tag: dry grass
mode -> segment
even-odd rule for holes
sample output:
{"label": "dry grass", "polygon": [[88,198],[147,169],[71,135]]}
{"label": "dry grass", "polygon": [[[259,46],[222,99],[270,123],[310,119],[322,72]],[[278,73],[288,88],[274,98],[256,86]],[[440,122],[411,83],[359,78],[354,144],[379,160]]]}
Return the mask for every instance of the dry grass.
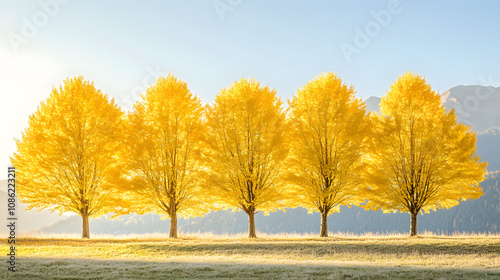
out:
{"label": "dry grass", "polygon": [[[146,233],[144,234],[126,234],[122,235],[104,234],[95,234],[91,235],[91,239],[105,239],[109,240],[114,239],[120,240],[127,239],[156,240],[170,240],[168,233]],[[230,234],[216,234],[204,232],[196,233],[179,233],[179,240],[189,239],[212,240],[228,240],[232,239],[236,240],[247,239],[248,233]],[[409,233],[401,233],[397,232],[389,233],[373,233],[371,232],[360,234],[340,232],[333,233],[329,232],[330,237],[341,238],[369,238],[382,239],[407,238]],[[257,232],[258,240],[269,240],[308,239],[313,239],[322,240],[322,238],[318,238],[318,233],[284,233],[272,234]],[[466,238],[464,239],[484,237],[500,238],[500,233],[475,233],[457,232],[450,234],[437,233],[425,231],[419,236],[426,238],[434,237],[441,238]],[[69,234],[65,233],[49,234],[39,234],[25,233],[20,235],[23,238],[30,239],[34,238],[49,239],[80,239],[81,234]]]}
{"label": "dry grass", "polygon": [[[304,235],[292,234],[268,235],[260,234],[260,238],[251,241],[243,235],[225,236],[206,234],[184,235],[173,241],[164,235],[96,236],[89,240],[82,240],[75,236],[36,236],[24,237],[18,240],[17,253],[20,267],[18,273],[6,275],[14,279],[207,279],[214,278],[225,279],[388,279],[500,279],[500,235],[462,234],[447,236],[427,233],[417,238],[409,238],[403,234],[383,235],[367,234],[363,235],[337,234],[329,238],[319,238],[311,234]],[[5,256],[7,245],[3,239],[0,243],[2,250],[1,255]]]}

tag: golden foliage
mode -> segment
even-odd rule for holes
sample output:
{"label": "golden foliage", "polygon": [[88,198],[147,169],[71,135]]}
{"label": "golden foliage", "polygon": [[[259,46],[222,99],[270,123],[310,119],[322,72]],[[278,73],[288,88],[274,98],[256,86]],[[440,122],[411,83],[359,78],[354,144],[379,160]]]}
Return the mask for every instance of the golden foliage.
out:
{"label": "golden foliage", "polygon": [[158,79],[155,85],[148,88],[145,95],[134,105],[134,109],[128,116],[128,125],[124,147],[123,160],[126,164],[126,175],[129,180],[127,190],[132,192],[130,199],[131,210],[140,214],[156,211],[160,214],[166,214],[171,217],[178,215],[182,217],[189,217],[201,215],[209,210],[209,198],[200,183],[200,168],[197,156],[200,148],[201,138],[205,131],[202,122],[203,107],[200,99],[191,93],[186,83],[171,75]]}
{"label": "golden foliage", "polygon": [[369,135],[369,119],[363,101],[355,96],[354,88],[346,86],[336,74],[329,72],[321,75],[308,83],[298,91],[296,95],[289,102],[290,110],[289,121],[290,125],[291,153],[287,161],[287,179],[293,186],[296,204],[310,210],[328,214],[339,211],[339,205],[358,204],[365,201],[361,174],[364,168],[363,159],[366,148],[366,142]]}
{"label": "golden foliage", "polygon": [[[261,210],[265,213],[286,207],[302,207],[322,213],[322,236],[326,236],[326,217],[343,205],[357,205],[369,198],[366,209],[408,212],[412,214],[412,226],[416,232],[416,213],[455,206],[462,200],[479,198],[483,192],[478,185],[485,177],[487,163],[481,163],[476,153],[476,136],[469,127],[457,123],[455,111],[447,112],[436,94],[421,76],[409,72],[399,77],[381,101],[381,116],[367,114],[363,101],[355,97],[354,89],[344,84],[336,74],[328,72],[307,83],[289,102],[289,120],[276,91],[253,80],[244,78],[220,91],[212,105],[204,107],[199,98],[192,94],[185,83],[171,75],[161,78],[149,88],[125,119],[119,107],[91,83],[80,77],[65,80],[62,86],[53,89],[50,96],[29,119],[29,126],[24,132],[21,140],[16,140],[18,150],[11,159],[18,172],[18,191],[21,201],[29,204],[31,208],[48,208],[59,213],[71,211],[87,218],[86,228],[88,237],[88,217],[96,217],[109,212],[121,214],[133,211],[141,214],[154,211],[172,218],[197,216],[218,207],[240,209],[250,216],[250,237],[255,237],[254,214]],[[171,230],[171,236],[176,236],[176,225]]]}
{"label": "golden foliage", "polygon": [[377,136],[373,138],[371,155],[369,163],[369,181],[372,191],[366,208],[377,209],[382,208],[385,212],[398,211],[413,213],[451,207],[459,204],[460,200],[479,198],[483,193],[478,185],[485,177],[487,163],[479,163],[480,158],[476,154],[476,136],[467,125],[456,123],[456,115],[454,111],[446,112],[438,94],[432,90],[423,77],[409,72],[398,78],[381,102],[381,116],[375,118]]}
{"label": "golden foliage", "polygon": [[119,149],[123,126],[122,111],[107,95],[96,89],[93,83],[86,81],[81,76],[65,80],[59,89],[53,88],[51,95],[46,101],[41,103],[36,112],[29,117],[29,126],[24,132],[21,140],[16,140],[18,150],[11,159],[18,172],[17,190],[21,202],[30,204],[28,209],[35,208],[43,209],[47,208],[58,213],[73,212],[83,216],[96,217],[113,211],[121,202],[114,182],[119,175],[119,163],[116,156]]}
{"label": "golden foliage", "polygon": [[358,204],[365,201],[362,173],[364,169],[363,158],[366,151],[367,140],[370,135],[370,119],[366,112],[364,102],[355,96],[354,88],[343,84],[341,79],[335,73],[327,72],[317,77],[298,90],[297,94],[289,102],[290,112],[288,121],[290,125],[290,137],[292,141],[290,156],[287,160],[287,179],[293,188],[295,205],[304,207],[311,212],[318,211],[326,215],[339,211],[339,205]]}
{"label": "golden foliage", "polygon": [[276,95],[276,90],[261,86],[259,82],[242,78],[231,86],[220,91],[212,105],[207,107],[206,113],[208,132],[206,139],[207,148],[204,152],[207,165],[210,171],[207,175],[207,180],[214,188],[214,192],[223,206],[241,209],[250,215],[257,211],[270,212],[284,207],[284,201],[287,197],[282,183],[279,179],[281,166],[287,155],[287,148],[285,134],[285,113],[282,107],[282,102]]}

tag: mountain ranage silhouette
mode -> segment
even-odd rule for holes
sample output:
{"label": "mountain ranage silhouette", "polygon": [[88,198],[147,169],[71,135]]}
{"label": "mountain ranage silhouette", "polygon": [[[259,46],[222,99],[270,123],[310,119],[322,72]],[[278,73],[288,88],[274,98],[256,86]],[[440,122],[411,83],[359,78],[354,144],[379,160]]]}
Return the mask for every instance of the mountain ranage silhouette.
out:
{"label": "mountain ranage silhouette", "polygon": [[[500,127],[500,87],[473,85],[465,86],[461,85],[452,88],[442,93],[441,96],[442,101],[447,109],[454,109],[457,114],[457,121],[471,126],[472,130],[481,134],[498,132]],[[379,105],[381,98],[373,96],[364,101],[367,105],[367,110],[380,113]]]}
{"label": "mountain ranage silhouette", "polygon": [[[418,232],[429,231],[443,233],[464,232],[487,233],[500,233],[500,188],[498,184],[500,171],[500,88],[479,86],[456,86],[442,93],[442,100],[447,109],[456,109],[457,121],[470,125],[473,130],[477,132],[477,152],[483,161],[489,162],[488,170],[490,173],[487,179],[481,183],[484,194],[480,199],[463,202],[459,205],[450,209],[441,209],[419,217]],[[355,206],[349,208],[342,205],[340,213],[335,213],[329,216],[328,220],[330,232],[364,233],[369,232],[409,232],[408,221],[410,217],[408,213],[393,213],[385,214],[380,211],[367,211]],[[269,217],[260,213],[256,215],[256,231],[267,233],[319,233],[320,217],[318,213],[310,214],[303,208],[298,208],[270,213]],[[111,220],[108,215],[90,221],[90,234],[169,233],[169,221],[160,219],[159,215],[150,213],[145,215],[130,214]],[[203,218],[179,219],[178,226],[180,234],[187,233],[210,232],[216,234],[228,234],[243,233],[248,230],[246,213],[228,210],[207,213]],[[73,216],[46,227],[35,230],[36,233],[81,233],[81,217]],[[366,101],[368,111],[379,111],[380,97],[370,97]],[[45,212],[36,214],[37,223],[54,221],[55,214]],[[17,212],[26,221],[30,221],[29,217],[35,214],[29,212],[23,213]],[[21,225],[21,230],[30,231],[34,228]],[[5,192],[0,192],[0,199],[4,199]]]}

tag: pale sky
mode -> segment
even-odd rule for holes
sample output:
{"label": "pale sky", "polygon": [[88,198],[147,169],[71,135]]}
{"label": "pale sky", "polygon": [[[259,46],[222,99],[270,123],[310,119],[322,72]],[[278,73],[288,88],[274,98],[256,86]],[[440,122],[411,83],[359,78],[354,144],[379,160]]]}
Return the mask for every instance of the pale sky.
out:
{"label": "pale sky", "polygon": [[0,86],[2,97],[0,112],[1,123],[0,154],[0,179],[6,179],[9,157],[16,150],[14,138],[20,138],[30,114],[34,113],[39,103],[48,97],[53,86],[59,86],[66,77],[82,75],[116,100],[124,109],[128,109],[142,91],[161,75],[170,73],[188,83],[191,90],[207,103],[213,101],[218,91],[242,77],[252,77],[276,89],[284,102],[294,94],[298,88],[326,70],[335,72],[348,84],[354,86],[359,97],[382,96],[399,75],[411,70],[425,77],[435,90],[442,92],[454,86],[474,84],[500,86],[500,70],[499,1],[392,1],[274,1],[264,0],[136,1],[0,0]]}

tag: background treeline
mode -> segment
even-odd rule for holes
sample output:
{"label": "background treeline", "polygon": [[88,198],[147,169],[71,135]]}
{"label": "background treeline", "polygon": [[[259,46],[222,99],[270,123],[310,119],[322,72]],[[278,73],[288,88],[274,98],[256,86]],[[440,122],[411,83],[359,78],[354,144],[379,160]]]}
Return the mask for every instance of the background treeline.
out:
{"label": "background treeline", "polygon": [[[455,207],[448,209],[442,209],[419,217],[419,232],[429,231],[437,233],[450,234],[457,232],[484,233],[500,233],[500,192],[498,172],[493,174],[479,185],[483,188],[484,195],[478,199],[466,201]],[[332,232],[347,232],[359,234],[370,232],[377,233],[408,232],[409,213],[384,213],[380,211],[368,211],[356,206],[351,207],[341,206],[340,211],[329,216],[328,221]],[[91,234],[116,234],[169,233],[169,219],[161,220],[159,215],[149,213],[143,215],[131,214],[122,216],[117,219],[108,219],[109,215],[98,218],[91,221]],[[256,214],[256,231],[267,233],[319,233],[320,213],[308,214],[306,209],[300,208],[289,209],[285,212],[281,211],[274,212],[265,217],[262,213]],[[228,234],[245,233],[248,229],[248,219],[245,213],[228,210],[207,213],[204,217],[197,217],[189,219],[179,219],[178,226],[180,233],[201,233]],[[81,217],[74,216],[50,226],[34,231],[39,234],[56,233],[81,233]]]}

